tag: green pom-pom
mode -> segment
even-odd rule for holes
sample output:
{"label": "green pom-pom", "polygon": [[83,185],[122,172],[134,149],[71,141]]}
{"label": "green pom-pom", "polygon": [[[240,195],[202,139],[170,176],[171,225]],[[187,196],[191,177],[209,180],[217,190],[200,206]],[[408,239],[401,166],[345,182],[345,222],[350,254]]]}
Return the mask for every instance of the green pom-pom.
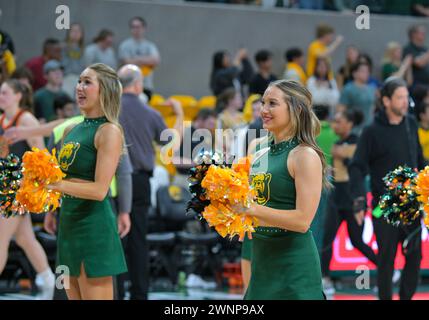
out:
{"label": "green pom-pom", "polygon": [[16,215],[25,213],[25,209],[16,201],[15,197],[18,190],[20,186],[20,182],[22,178],[22,173],[21,160],[15,155],[11,154],[4,158],[0,158],[0,216],[7,218],[11,217]]}
{"label": "green pom-pom", "polygon": [[383,178],[386,188],[386,193],[381,198],[379,204],[383,216],[387,222],[395,226],[410,224],[423,214],[420,203],[417,199],[418,196],[415,190],[416,180],[418,173],[414,170],[408,167],[403,167],[401,166],[390,172]]}

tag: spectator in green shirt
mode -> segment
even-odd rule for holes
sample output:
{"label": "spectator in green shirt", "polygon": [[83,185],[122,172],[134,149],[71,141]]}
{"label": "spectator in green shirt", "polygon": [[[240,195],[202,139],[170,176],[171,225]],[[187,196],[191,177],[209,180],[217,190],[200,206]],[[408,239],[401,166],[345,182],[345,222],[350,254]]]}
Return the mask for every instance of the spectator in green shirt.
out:
{"label": "spectator in green shirt", "polygon": [[[339,139],[333,130],[329,121],[328,122],[330,110],[328,106],[319,105],[313,108],[316,115],[321,123],[321,130],[319,135],[316,139],[317,144],[322,150],[326,158],[327,163],[331,168],[332,164],[332,156],[331,152],[332,148]],[[317,247],[320,253],[322,249],[325,215],[326,208],[328,196],[329,194],[327,190],[324,190],[321,195],[319,206],[314,219],[312,223],[311,228]]]}
{"label": "spectator in green shirt", "polygon": [[413,57],[410,54],[404,57],[404,59],[402,62],[402,57],[403,53],[402,48],[400,44],[396,42],[389,42],[386,49],[383,60],[382,69],[382,79],[383,81],[392,76],[403,78],[410,87],[413,81],[412,76],[412,61]]}
{"label": "spectator in green shirt", "polygon": [[321,130],[319,135],[316,139],[317,143],[324,153],[327,161],[328,165],[332,165],[332,160],[331,149],[338,139],[338,137],[333,130],[329,121],[329,116],[330,112],[329,106],[318,105],[314,107],[314,111],[319,120],[321,124]]}
{"label": "spectator in green shirt", "polygon": [[56,97],[67,94],[62,90],[63,78],[63,72],[61,64],[55,60],[51,60],[46,62],[43,68],[44,74],[47,80],[47,84],[42,88],[36,91],[34,99],[35,103],[35,115],[41,123],[48,122],[56,119],[56,116],[54,106],[54,101]]}

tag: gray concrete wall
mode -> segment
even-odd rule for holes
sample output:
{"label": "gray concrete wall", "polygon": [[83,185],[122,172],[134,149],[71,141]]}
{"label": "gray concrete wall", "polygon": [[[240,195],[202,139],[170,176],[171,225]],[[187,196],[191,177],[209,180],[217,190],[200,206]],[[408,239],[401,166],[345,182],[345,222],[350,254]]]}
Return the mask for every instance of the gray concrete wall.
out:
{"label": "gray concrete wall", "polygon": [[321,22],[328,22],[336,28],[337,32],[344,35],[346,40],[334,56],[334,64],[335,70],[343,61],[347,44],[355,44],[374,57],[375,63],[379,64],[386,43],[393,40],[403,43],[407,42],[406,28],[417,21],[429,24],[427,20],[408,17],[382,16],[372,15],[371,20],[371,29],[362,31],[355,29],[355,14],[344,15],[335,13],[288,10],[284,9],[266,10],[257,7],[192,4],[181,4],[174,0],[158,2],[154,1],[80,0],[0,0],[1,15],[0,28],[9,32],[14,39],[17,49],[18,62],[22,63],[31,57],[40,53],[43,40],[48,36],[63,39],[66,32],[55,29],[56,5],[65,4],[70,7],[72,22],[78,21],[84,25],[87,41],[91,40],[101,28],[107,27],[116,33],[116,45],[128,36],[128,19],[136,14],[145,17],[149,25],[147,37],[158,45],[163,60],[155,75],[155,90],[165,95],[180,93],[200,96],[210,93],[208,86],[212,54],[219,49],[237,50],[241,46],[247,47],[252,55],[260,48],[271,49],[275,55],[275,72],[281,76],[284,63],[283,56],[286,49],[292,46],[306,47],[313,38],[316,25]]}

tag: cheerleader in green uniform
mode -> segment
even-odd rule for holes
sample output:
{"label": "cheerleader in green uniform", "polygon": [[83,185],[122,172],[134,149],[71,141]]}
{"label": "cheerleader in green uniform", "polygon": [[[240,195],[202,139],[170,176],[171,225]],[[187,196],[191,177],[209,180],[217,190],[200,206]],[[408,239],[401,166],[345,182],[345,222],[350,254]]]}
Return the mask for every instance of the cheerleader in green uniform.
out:
{"label": "cheerleader in green uniform", "polygon": [[124,255],[117,228],[116,219],[108,199],[108,190],[118,164],[124,145],[122,130],[118,122],[122,87],[114,70],[103,64],[94,64],[85,69],[80,76],[76,89],[76,101],[85,117],[83,122],[68,128],[64,132],[62,148],[58,155],[59,165],[67,176],[62,182],[50,185],[51,189],[57,190],[63,193],[58,235],[58,264],[67,267],[69,271],[68,287],[66,290],[68,298],[73,300],[88,299],[113,299],[113,276],[127,271]]}
{"label": "cheerleader in green uniform", "polygon": [[323,185],[328,185],[324,172],[326,168],[325,160],[322,152],[315,142],[315,137],[319,131],[320,125],[312,110],[312,100],[310,92],[297,82],[281,80],[270,84],[263,97],[261,112],[263,127],[270,132],[266,146],[257,151],[252,162],[251,175],[251,182],[257,193],[257,202],[248,209],[247,214],[257,217],[260,223],[251,241],[246,239],[243,248],[243,259],[251,260],[250,273],[250,280],[244,299],[257,300],[269,299],[273,300],[288,299],[292,300],[309,299],[324,299],[322,288],[320,262],[316,246],[309,228],[317,210]]}

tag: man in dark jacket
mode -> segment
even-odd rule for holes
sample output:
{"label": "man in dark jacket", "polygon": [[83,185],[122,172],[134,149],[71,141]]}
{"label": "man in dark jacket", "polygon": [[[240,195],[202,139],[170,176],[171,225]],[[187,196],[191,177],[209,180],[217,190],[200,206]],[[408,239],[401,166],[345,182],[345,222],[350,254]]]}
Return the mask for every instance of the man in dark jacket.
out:
{"label": "man in dark jacket", "polygon": [[[381,89],[381,97],[382,107],[378,112],[373,122],[364,129],[358,143],[356,152],[349,167],[351,186],[351,194],[354,201],[354,214],[359,224],[363,224],[365,204],[365,197],[364,178],[369,173],[371,180],[370,187],[373,197],[372,208],[376,207],[382,195],[385,191],[384,184],[382,180],[385,175],[399,166],[404,165],[414,168],[422,169],[425,164],[418,138],[418,127],[414,119],[408,113],[409,96],[406,83],[402,79],[396,78],[388,78]],[[385,300],[392,299],[392,277],[394,269],[394,263],[398,243],[402,243],[402,250],[405,256],[406,262],[402,273],[399,296],[403,300],[411,299],[415,292],[418,284],[421,256],[421,223],[419,219],[408,226],[395,227],[389,224],[382,218],[373,217],[373,221],[378,247],[378,263],[377,267],[379,298]]]}

